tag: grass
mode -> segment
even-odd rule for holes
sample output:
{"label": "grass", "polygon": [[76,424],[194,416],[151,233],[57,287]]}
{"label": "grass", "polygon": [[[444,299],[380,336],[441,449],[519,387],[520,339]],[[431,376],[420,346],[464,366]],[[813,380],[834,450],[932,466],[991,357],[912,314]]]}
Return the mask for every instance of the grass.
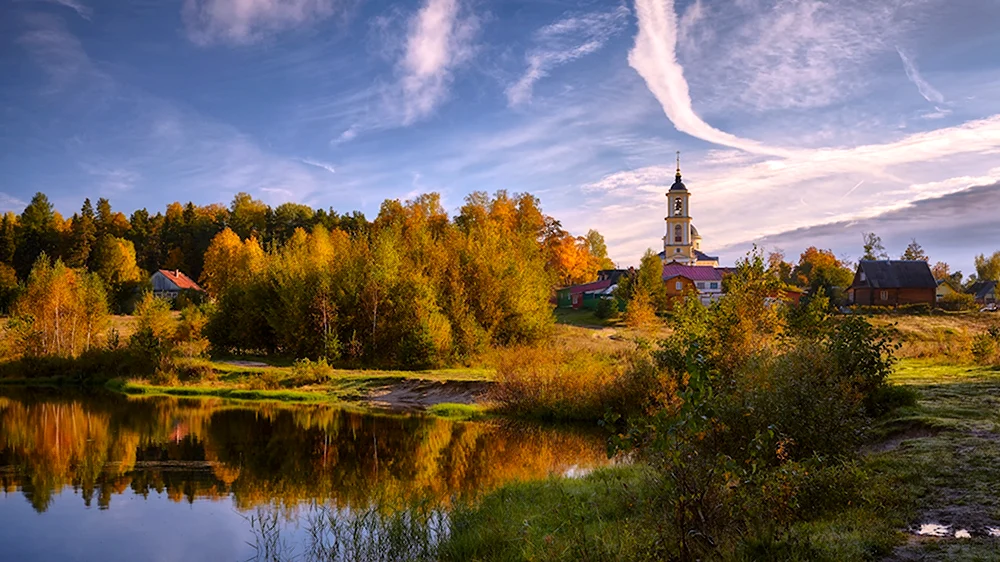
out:
{"label": "grass", "polygon": [[486,417],[487,411],[482,405],[474,405],[454,403],[440,403],[429,406],[426,411],[431,414],[438,417],[454,420],[477,420]]}
{"label": "grass", "polygon": [[214,397],[238,400],[296,402],[314,402],[328,400],[336,401],[336,398],[319,392],[309,392],[286,390],[258,390],[195,386],[180,386],[156,385],[117,380],[111,382],[107,385],[109,389],[131,395],[141,395],[145,396],[160,395],[166,395],[180,397]]}

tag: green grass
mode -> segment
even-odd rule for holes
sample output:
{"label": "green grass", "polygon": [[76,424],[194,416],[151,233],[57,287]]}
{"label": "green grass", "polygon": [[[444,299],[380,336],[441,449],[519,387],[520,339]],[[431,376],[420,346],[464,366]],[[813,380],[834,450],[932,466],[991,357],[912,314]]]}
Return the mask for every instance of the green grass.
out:
{"label": "green grass", "polygon": [[337,401],[336,397],[321,392],[282,390],[261,390],[195,386],[154,385],[150,384],[121,381],[112,381],[107,385],[109,389],[131,395],[165,395],[183,397],[216,397],[237,400],[300,402]]}
{"label": "green grass", "polygon": [[562,324],[583,327],[605,327],[615,325],[618,321],[610,321],[597,318],[594,311],[585,309],[557,308],[554,313],[557,324]]}
{"label": "green grass", "polygon": [[465,404],[451,403],[438,403],[427,408],[427,412],[435,416],[453,420],[476,420],[486,417],[486,411],[482,406]]}

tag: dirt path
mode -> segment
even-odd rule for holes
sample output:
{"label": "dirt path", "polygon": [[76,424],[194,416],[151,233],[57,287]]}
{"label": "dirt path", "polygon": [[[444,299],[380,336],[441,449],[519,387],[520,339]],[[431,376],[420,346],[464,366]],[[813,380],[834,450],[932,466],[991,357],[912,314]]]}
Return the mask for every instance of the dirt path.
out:
{"label": "dirt path", "polygon": [[369,395],[368,401],[376,406],[400,410],[411,409],[423,409],[436,404],[445,403],[473,404],[481,400],[489,387],[489,383],[476,381],[449,381],[405,380],[398,383],[373,390]]}

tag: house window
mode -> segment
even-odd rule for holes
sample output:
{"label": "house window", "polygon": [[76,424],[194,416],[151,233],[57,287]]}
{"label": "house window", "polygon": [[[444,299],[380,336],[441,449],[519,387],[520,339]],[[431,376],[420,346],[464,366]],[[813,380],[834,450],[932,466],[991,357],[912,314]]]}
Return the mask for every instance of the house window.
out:
{"label": "house window", "polygon": [[884,290],[883,290],[881,291],[880,292],[880,300],[885,301],[889,300],[888,291]]}
{"label": "house window", "polygon": [[697,288],[700,289],[705,289],[705,283],[703,282],[698,282],[697,284]]}
{"label": "house window", "polygon": [[682,241],[682,229],[681,225],[677,224],[674,229],[674,239],[675,243],[681,243]]}
{"label": "house window", "polygon": [[713,289],[718,289],[718,283],[716,282],[711,282],[710,284],[710,288]]}
{"label": "house window", "polygon": [[683,285],[682,281],[679,281],[675,282],[675,289],[678,291],[682,290],[683,286]]}

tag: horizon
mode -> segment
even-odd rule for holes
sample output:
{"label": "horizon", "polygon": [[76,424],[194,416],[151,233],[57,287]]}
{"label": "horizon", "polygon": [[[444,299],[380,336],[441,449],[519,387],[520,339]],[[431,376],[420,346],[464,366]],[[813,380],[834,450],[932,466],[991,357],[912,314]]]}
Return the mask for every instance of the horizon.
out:
{"label": "horizon", "polygon": [[4,126],[0,128],[0,208],[19,213],[38,190],[67,218],[88,198],[107,197],[117,210],[164,209],[172,201],[227,204],[241,190],[274,206],[287,201],[374,217],[382,201],[437,191],[450,215],[471,191],[529,192],[575,236],[594,228],[605,236],[611,258],[620,266],[636,265],[645,248],[660,249],[666,190],[673,181],[675,150],[682,153],[681,170],[692,195],[692,220],[701,232],[705,251],[729,266],[755,244],[766,250],[783,249],[789,261],[813,244],[856,262],[865,230],[877,233],[894,259],[914,237],[934,261],[945,261],[968,276],[975,255],[1000,250],[1000,224],[990,206],[1000,199],[1000,168],[991,161],[1000,149],[1000,61],[987,55],[1000,47],[1000,33],[989,24],[1000,16],[1000,4],[960,1],[817,2],[566,2],[552,3],[433,0],[399,3],[328,0],[194,0],[164,5],[69,0],[19,0],[0,7],[2,39],[0,96]]}

